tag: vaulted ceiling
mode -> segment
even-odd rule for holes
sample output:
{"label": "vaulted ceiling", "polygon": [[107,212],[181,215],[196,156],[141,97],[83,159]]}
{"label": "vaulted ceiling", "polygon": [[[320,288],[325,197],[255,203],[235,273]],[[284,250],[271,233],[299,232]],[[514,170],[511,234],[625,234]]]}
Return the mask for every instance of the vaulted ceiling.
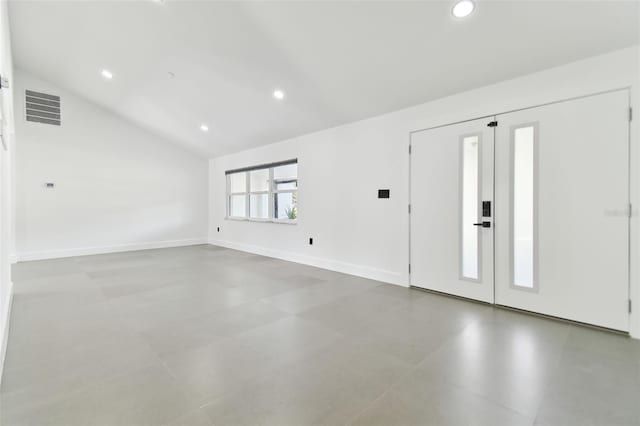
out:
{"label": "vaulted ceiling", "polygon": [[[246,149],[429,101],[437,98],[639,43],[638,1],[502,1],[478,0],[474,14],[462,20],[451,17],[452,1],[359,1],[217,2],[172,0],[156,1],[10,1],[10,18],[16,66],[83,96],[157,134],[209,157]],[[282,102],[274,99],[271,93],[279,87],[287,94]],[[104,69],[110,70],[115,78],[106,81],[100,73]],[[210,128],[206,133],[199,129],[203,122]]]}

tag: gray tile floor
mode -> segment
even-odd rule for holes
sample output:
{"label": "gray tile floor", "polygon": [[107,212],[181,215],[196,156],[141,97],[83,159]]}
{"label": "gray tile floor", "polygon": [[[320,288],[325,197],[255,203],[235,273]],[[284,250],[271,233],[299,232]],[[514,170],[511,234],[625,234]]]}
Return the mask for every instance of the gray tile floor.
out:
{"label": "gray tile floor", "polygon": [[7,358],[1,392],[0,421],[3,425],[385,425],[640,425],[640,343],[626,337],[296,264],[205,245],[22,263],[14,266],[15,293]]}

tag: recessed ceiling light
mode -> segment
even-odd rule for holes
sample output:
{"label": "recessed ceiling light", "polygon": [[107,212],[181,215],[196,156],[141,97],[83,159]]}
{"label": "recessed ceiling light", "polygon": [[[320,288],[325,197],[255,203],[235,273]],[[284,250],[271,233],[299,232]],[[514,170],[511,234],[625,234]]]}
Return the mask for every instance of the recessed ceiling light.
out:
{"label": "recessed ceiling light", "polygon": [[285,94],[282,90],[278,89],[276,89],[275,91],[274,89],[273,96],[274,98],[280,100],[284,99],[285,95]]}
{"label": "recessed ceiling light", "polygon": [[468,16],[472,13],[475,8],[475,3],[471,0],[460,0],[453,6],[452,11],[453,16],[457,18],[463,18]]}
{"label": "recessed ceiling light", "polygon": [[207,125],[205,124],[201,124],[200,126],[200,130],[204,132],[207,132],[209,129]]}
{"label": "recessed ceiling light", "polygon": [[108,70],[105,69],[101,71],[101,75],[105,78],[110,80],[111,79],[113,78],[113,74]]}

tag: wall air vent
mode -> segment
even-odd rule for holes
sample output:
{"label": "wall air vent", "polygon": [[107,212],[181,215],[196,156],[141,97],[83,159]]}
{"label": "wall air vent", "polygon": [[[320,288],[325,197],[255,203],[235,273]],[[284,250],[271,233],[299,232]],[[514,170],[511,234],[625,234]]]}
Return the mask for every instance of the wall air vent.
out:
{"label": "wall air vent", "polygon": [[60,97],[58,96],[27,90],[25,91],[26,121],[61,126],[61,120]]}

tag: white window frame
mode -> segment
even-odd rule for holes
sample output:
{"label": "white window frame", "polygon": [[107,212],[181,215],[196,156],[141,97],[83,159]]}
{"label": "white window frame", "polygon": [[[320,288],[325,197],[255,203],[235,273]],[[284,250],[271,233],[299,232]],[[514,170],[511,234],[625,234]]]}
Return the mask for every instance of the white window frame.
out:
{"label": "white window frame", "polygon": [[[225,172],[226,184],[226,211],[225,220],[232,220],[258,222],[265,222],[285,224],[297,224],[297,219],[279,219],[275,217],[275,207],[274,198],[280,193],[298,193],[298,177],[296,176],[296,189],[275,190],[274,169],[281,166],[298,163],[297,159],[290,160],[227,171]],[[261,195],[267,194],[268,198],[268,218],[255,218],[251,217],[250,205],[251,195]],[[267,168],[269,172],[269,182],[267,191],[251,191],[250,182],[250,173],[259,170],[265,170]],[[231,197],[238,195],[245,195],[245,216],[231,216]],[[241,173],[245,173],[245,192],[231,192],[231,176]]]}
{"label": "white window frame", "polygon": [[[295,178],[296,184],[296,189],[286,189],[276,190],[276,182],[273,176],[273,168],[270,169],[270,194],[269,198],[271,203],[270,208],[271,213],[275,222],[282,223],[286,223],[293,224],[297,223],[297,219],[279,219],[274,216],[276,215],[275,208],[275,200],[278,194],[296,194],[297,199],[298,186],[297,184],[298,180],[297,173]],[[296,203],[296,210],[297,208],[297,201]]]}
{"label": "white window frame", "polygon": [[[271,211],[271,194],[270,187],[272,179],[273,173],[273,168],[256,168],[246,172],[247,186],[247,218],[252,221],[270,221],[272,216]],[[267,195],[267,202],[268,206],[267,209],[268,210],[266,218],[255,217],[251,217],[251,195]],[[262,170],[268,170],[268,183],[267,190],[261,191],[252,191],[251,184],[250,180],[252,180],[250,176],[252,172],[260,171]]]}
{"label": "white window frame", "polygon": [[[245,173],[245,192],[231,192],[231,174],[228,174],[225,176],[226,180],[226,218],[236,220],[243,220],[248,217],[249,211],[249,196],[248,192],[249,184],[249,176]],[[231,216],[231,197],[238,195],[245,195],[245,216]]]}

